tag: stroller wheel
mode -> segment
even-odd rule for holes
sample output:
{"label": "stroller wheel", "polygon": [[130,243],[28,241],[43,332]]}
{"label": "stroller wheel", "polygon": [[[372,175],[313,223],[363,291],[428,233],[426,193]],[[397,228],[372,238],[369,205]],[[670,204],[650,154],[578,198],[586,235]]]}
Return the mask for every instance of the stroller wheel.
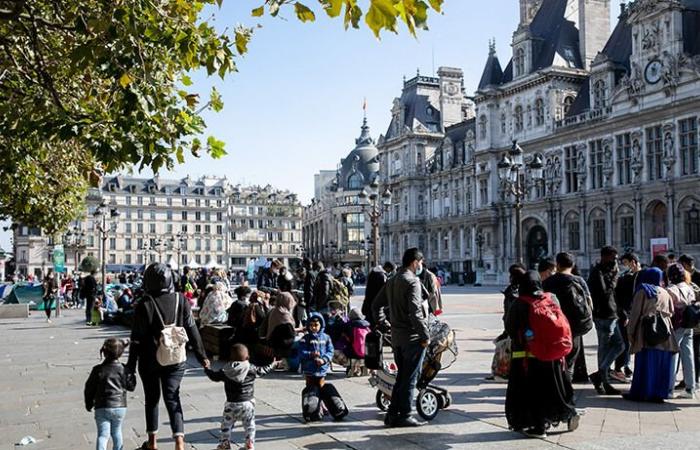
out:
{"label": "stroller wheel", "polygon": [[390,404],[391,399],[387,396],[380,390],[377,390],[376,397],[376,404],[378,408],[382,411],[386,411],[388,408]]}
{"label": "stroller wheel", "polygon": [[427,421],[433,420],[436,416],[439,410],[439,404],[438,395],[430,389],[424,389],[418,394],[416,407],[417,411],[422,418]]}
{"label": "stroller wheel", "polygon": [[439,409],[445,409],[450,407],[452,403],[452,398],[448,391],[444,395],[440,395],[438,396],[439,404]]}

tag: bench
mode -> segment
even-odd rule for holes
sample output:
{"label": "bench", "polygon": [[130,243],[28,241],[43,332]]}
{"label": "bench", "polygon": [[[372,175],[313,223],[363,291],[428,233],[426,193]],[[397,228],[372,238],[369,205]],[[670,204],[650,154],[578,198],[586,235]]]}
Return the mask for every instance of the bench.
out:
{"label": "bench", "polygon": [[235,329],[225,324],[210,324],[204,326],[200,329],[200,333],[205,350],[208,355],[216,355],[221,360],[229,360],[230,356],[231,338],[233,337]]}
{"label": "bench", "polygon": [[29,318],[29,304],[0,304],[0,319]]}

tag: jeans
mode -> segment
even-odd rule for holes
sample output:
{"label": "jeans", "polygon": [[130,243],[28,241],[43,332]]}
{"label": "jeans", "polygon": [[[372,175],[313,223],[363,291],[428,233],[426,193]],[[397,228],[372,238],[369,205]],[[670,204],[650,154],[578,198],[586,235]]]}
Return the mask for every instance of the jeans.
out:
{"label": "jeans", "polygon": [[170,425],[173,437],[184,436],[184,425],[183,412],[180,400],[180,386],[185,370],[185,363],[168,366],[161,366],[154,362],[149,362],[139,365],[139,373],[142,380],[145,398],[146,431],[149,435],[158,433],[159,415],[158,408],[162,390],[165,406],[169,416]]}
{"label": "jeans", "polygon": [[122,435],[122,424],[127,410],[124,406],[119,408],[103,408],[95,409],[94,414],[95,420],[97,427],[97,433],[96,450],[106,450],[109,439],[111,434],[113,446],[113,450],[123,450]]}
{"label": "jeans", "polygon": [[417,341],[401,345],[398,345],[393,348],[394,357],[397,368],[396,380],[392,390],[391,402],[388,410],[388,414],[399,419],[406,418],[410,416],[415,397],[415,389],[426,351]]}
{"label": "jeans", "polygon": [[87,297],[85,303],[86,307],[85,308],[86,322],[92,322],[92,312],[94,305],[95,298],[93,297]]}
{"label": "jeans", "polygon": [[686,391],[693,391],[695,387],[695,378],[694,373],[695,369],[693,353],[693,330],[688,328],[679,328],[674,331],[674,335],[679,347],[679,354],[674,354],[673,357],[673,363],[674,371],[677,366],[680,353],[680,358],[682,366],[684,383]]}
{"label": "jeans", "polygon": [[617,319],[594,319],[595,326],[598,339],[598,350],[597,354],[598,364],[598,373],[604,382],[609,382],[609,370],[611,365],[615,360],[624,350],[624,342],[619,328],[617,325]]}
{"label": "jeans", "polygon": [[628,331],[626,326],[618,322],[624,345],[624,349],[622,353],[616,358],[614,367],[616,371],[622,371],[624,367],[629,367],[630,361],[630,352],[629,354],[630,346],[628,336]]}
{"label": "jeans", "polygon": [[574,374],[575,364],[580,352],[584,351],[583,350],[583,336],[576,336],[572,338],[572,348],[569,354],[565,356],[566,368],[565,374],[566,373],[570,382],[573,380]]}

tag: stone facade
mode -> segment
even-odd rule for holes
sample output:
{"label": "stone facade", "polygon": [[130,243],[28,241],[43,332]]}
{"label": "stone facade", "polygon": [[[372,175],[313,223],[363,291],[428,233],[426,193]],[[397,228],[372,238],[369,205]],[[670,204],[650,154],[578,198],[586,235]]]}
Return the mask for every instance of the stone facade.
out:
{"label": "stone facade", "polygon": [[[66,267],[73,271],[82,257],[89,255],[99,258],[101,254],[101,239],[97,227],[102,221],[92,215],[101,201],[106,202],[108,209],[118,209],[119,216],[110,229],[105,242],[105,258],[108,271],[128,270],[156,260],[169,263],[174,267],[183,265],[196,266],[244,268],[241,258],[274,257],[286,258],[294,256],[301,242],[300,224],[300,207],[294,194],[270,188],[247,188],[230,185],[226,178],[209,176],[196,179],[188,177],[178,180],[172,180],[156,177],[148,179],[118,175],[105,177],[100,188],[91,190],[87,198],[87,209],[81,217],[71,224],[71,228],[81,230],[84,236],[80,246],[68,239],[66,243]],[[41,231],[18,224],[13,232],[17,269],[22,274],[39,274],[51,267],[52,237],[44,236]],[[255,208],[249,215],[249,208]]]}
{"label": "stone facade", "polygon": [[574,252],[583,271],[587,270],[604,244],[635,251],[648,261],[651,238],[667,237],[670,250],[700,254],[700,217],[698,128],[700,115],[700,10],[693,1],[634,1],[624,8],[614,31],[606,31],[609,1],[521,0],[521,24],[513,35],[513,57],[503,70],[492,45],[475,99],[475,117],[452,126],[421,125],[397,127],[406,111],[415,111],[426,98],[432,107],[439,108],[440,80],[420,77],[406,83],[402,97],[394,102],[390,130],[379,141],[382,179],[394,192],[394,204],[382,227],[382,257],[398,261],[404,248],[416,245],[423,249],[429,262],[468,275],[479,265],[483,265],[486,282],[502,282],[508,265],[515,261],[515,235],[514,198],[506,192],[498,176],[497,163],[516,139],[524,150],[526,164],[538,153],[545,163],[544,180],[534,181],[529,170],[520,172],[524,193],[522,231],[524,262],[532,267],[541,256],[567,250]]}

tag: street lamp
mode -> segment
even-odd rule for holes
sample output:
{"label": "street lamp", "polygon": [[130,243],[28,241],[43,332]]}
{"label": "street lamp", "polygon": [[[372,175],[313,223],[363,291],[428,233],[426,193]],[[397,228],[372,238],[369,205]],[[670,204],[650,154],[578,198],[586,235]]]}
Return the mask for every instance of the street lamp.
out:
{"label": "street lamp", "polygon": [[373,256],[373,266],[378,266],[379,221],[385,211],[391,204],[392,194],[388,187],[379,195],[379,186],[376,180],[370,184],[369,189],[365,188],[358,194],[358,198],[363,211],[367,214],[370,219],[372,228]]}
{"label": "street lamp", "polygon": [[151,252],[151,248],[150,243],[147,238],[146,240],[144,240],[143,244],[140,250],[143,252],[144,258],[144,266],[147,266],[149,263],[149,256]]}
{"label": "street lamp", "polygon": [[166,249],[167,251],[167,241],[163,239],[159,238],[156,238],[154,242],[153,249],[157,252],[158,256],[158,262],[161,263],[162,261],[162,254]]}
{"label": "street lamp", "polygon": [[63,244],[68,248],[74,248],[75,269],[73,270],[77,271],[79,264],[79,252],[86,248],[85,239],[86,235],[84,231],[77,226],[75,226],[67,231],[63,236]]}
{"label": "street lamp", "polygon": [[[186,248],[186,235],[183,231],[179,231],[175,236],[170,236],[170,242],[171,248],[177,252],[177,258],[178,272],[182,264],[181,257],[182,250]],[[177,242],[177,246],[175,245]]]}
{"label": "street lamp", "polygon": [[[517,140],[513,140],[512,146],[508,153],[504,155],[497,165],[499,178],[504,186],[504,192],[515,196],[515,211],[516,233],[515,237],[516,245],[516,257],[518,262],[522,263],[523,259],[522,238],[521,230],[522,226],[521,221],[522,199],[525,193],[523,184],[520,179],[520,171],[524,168],[523,153],[522,148],[518,145]],[[533,181],[536,183],[543,179],[543,165],[541,155],[535,154],[532,161],[527,165],[531,172]]]}
{"label": "street lamp", "polygon": [[[93,214],[93,216],[98,220],[96,223],[96,229],[101,240],[101,264],[102,286],[102,291],[103,297],[106,293],[106,243],[110,230],[116,230],[117,220],[121,213],[115,208],[109,208],[104,198]],[[109,217],[110,222],[109,227],[108,226],[107,221]]]}

